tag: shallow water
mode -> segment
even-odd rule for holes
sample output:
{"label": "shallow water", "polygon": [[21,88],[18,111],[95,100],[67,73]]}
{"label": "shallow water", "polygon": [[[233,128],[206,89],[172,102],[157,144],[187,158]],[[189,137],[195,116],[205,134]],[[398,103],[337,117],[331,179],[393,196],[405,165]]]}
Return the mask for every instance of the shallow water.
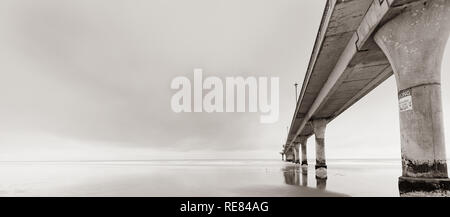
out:
{"label": "shallow water", "polygon": [[165,161],[117,161],[63,162],[0,162],[0,196],[272,196],[276,197],[289,196],[398,196],[397,181],[401,173],[401,167],[400,160],[328,160],[328,180],[315,179],[314,162],[310,162],[307,170],[302,170],[300,166],[278,160],[167,160]]}

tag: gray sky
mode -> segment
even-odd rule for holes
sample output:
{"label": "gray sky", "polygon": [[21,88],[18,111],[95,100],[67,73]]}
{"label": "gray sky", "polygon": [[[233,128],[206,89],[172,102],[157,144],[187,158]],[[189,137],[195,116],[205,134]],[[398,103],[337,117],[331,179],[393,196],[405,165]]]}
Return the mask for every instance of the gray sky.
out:
{"label": "gray sky", "polygon": [[[295,101],[293,83],[303,80],[326,0],[269,0],[82,0],[1,0],[0,8],[0,160],[47,160],[205,158],[278,158],[293,112]],[[280,76],[280,120],[274,124],[259,124],[259,113],[173,113],[170,107],[170,100],[175,91],[170,89],[170,82],[174,77],[182,75],[192,78],[193,68],[203,68],[205,76]],[[393,77],[332,122],[327,129],[326,155],[330,158],[400,157],[400,149],[396,87]],[[446,135],[450,135],[449,88],[450,52],[448,47],[443,66],[442,81]],[[309,156],[313,158],[313,139],[309,140]]]}

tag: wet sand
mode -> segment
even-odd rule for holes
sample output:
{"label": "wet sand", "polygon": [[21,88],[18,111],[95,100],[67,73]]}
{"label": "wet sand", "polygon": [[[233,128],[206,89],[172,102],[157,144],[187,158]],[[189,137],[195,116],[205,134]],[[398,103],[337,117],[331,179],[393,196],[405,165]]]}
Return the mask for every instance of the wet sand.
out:
{"label": "wet sand", "polygon": [[298,197],[373,196],[398,196],[397,179],[401,172],[400,162],[384,160],[330,160],[328,164],[328,177],[325,181],[315,179],[313,161],[307,170],[296,165],[278,160],[193,160],[173,161],[121,161],[99,162],[4,162],[0,163],[0,196],[170,196],[217,196]]}

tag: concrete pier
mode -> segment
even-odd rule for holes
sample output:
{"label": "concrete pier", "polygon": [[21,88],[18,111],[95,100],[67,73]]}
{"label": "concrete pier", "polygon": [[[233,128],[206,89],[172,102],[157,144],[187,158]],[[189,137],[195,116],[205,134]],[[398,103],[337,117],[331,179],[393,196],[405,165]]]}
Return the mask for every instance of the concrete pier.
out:
{"label": "concrete pier", "polygon": [[327,170],[324,146],[325,123],[332,121],[390,77],[395,74],[398,91],[401,143],[402,175],[399,179],[399,189],[402,196],[414,195],[419,196],[450,196],[450,183],[448,176],[445,149],[441,95],[441,64],[445,47],[450,33],[450,0],[399,0],[379,1],[369,0],[347,1],[330,1],[326,1],[322,19],[295,110],[285,144],[291,147],[299,137],[315,134],[316,140],[316,177],[326,177]]}
{"label": "concrete pier", "polygon": [[448,178],[444,137],[441,95],[441,64],[445,47],[450,33],[450,0],[429,0],[418,2],[408,8],[404,12],[385,23],[376,33],[374,37],[376,42],[383,51],[391,64],[396,79],[399,99],[402,164],[402,175],[399,179],[399,188],[401,196],[450,196],[450,182]]}
{"label": "concrete pier", "polygon": [[307,137],[300,137],[301,139],[300,138],[301,152],[301,165],[302,167],[306,167],[308,166],[307,157]]}
{"label": "concrete pier", "polygon": [[299,156],[300,143],[296,142],[295,144],[294,142],[294,146],[293,149],[295,158],[294,161],[295,164],[299,164],[300,162],[300,154]]}
{"label": "concrete pier", "polygon": [[292,149],[289,149],[286,153],[286,161],[289,162],[293,162],[295,157],[294,155],[294,151],[293,153]]}
{"label": "concrete pier", "polygon": [[326,126],[327,122],[325,119],[317,119],[312,121],[315,137],[316,147],[315,145],[316,151],[316,163],[315,167],[316,173],[316,177],[321,178],[326,178],[327,176],[327,168],[325,154],[325,143],[324,139]]}

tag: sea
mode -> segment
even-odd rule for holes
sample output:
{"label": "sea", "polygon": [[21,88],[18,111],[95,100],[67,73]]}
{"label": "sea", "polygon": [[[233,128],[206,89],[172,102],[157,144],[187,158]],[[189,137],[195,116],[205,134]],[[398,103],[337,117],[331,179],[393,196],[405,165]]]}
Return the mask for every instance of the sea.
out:
{"label": "sea", "polygon": [[401,174],[401,159],[327,159],[327,179],[315,177],[314,161],[310,161],[308,167],[303,167],[299,165],[277,159],[197,159],[195,160],[143,160],[121,161],[0,161],[0,196],[33,196],[112,197],[116,196],[139,197],[311,197],[345,197],[349,196],[368,197],[374,196],[383,197],[399,197],[398,178]]}

